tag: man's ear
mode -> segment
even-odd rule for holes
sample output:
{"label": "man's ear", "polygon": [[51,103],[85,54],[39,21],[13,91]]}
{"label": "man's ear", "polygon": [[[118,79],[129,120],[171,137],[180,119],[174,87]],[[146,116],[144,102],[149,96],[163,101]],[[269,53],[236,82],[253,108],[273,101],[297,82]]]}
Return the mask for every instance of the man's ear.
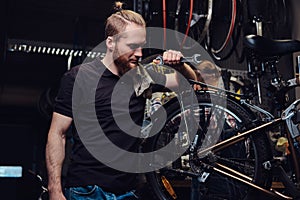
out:
{"label": "man's ear", "polygon": [[115,47],[115,42],[113,37],[112,36],[108,36],[106,40],[106,44],[107,48],[111,51],[113,51]]}

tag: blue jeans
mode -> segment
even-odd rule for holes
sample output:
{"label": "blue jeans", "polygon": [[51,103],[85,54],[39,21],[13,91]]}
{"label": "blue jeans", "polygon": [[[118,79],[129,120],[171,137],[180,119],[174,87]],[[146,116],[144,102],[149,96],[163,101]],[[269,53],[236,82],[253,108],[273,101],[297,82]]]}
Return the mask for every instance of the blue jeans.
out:
{"label": "blue jeans", "polygon": [[139,198],[134,194],[134,191],[131,191],[121,195],[117,195],[112,193],[103,191],[99,186],[95,185],[90,185],[92,186],[78,187],[74,187],[66,188],[65,191],[65,195],[67,200],[135,200]]}

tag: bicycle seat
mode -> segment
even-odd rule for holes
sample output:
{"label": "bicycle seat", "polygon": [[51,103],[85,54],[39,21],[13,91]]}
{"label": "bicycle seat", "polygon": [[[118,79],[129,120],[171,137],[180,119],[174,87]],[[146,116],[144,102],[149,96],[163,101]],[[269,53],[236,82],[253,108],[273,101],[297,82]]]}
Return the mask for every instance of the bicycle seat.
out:
{"label": "bicycle seat", "polygon": [[259,55],[266,56],[280,56],[295,52],[300,51],[300,41],[294,40],[277,40],[266,38],[262,36],[256,35],[249,35],[245,36],[244,41],[245,46],[253,50],[259,54]]}

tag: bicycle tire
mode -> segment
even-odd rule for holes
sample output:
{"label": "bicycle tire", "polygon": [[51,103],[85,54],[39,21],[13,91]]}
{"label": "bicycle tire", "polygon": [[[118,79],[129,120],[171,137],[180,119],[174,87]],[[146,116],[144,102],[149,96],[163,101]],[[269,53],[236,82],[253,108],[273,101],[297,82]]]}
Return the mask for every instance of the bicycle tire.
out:
{"label": "bicycle tire", "polygon": [[[216,60],[220,60],[224,59],[222,53],[228,46],[234,46],[235,41],[233,41],[232,35],[233,35],[236,23],[237,14],[237,10],[238,4],[237,0],[230,0],[226,1],[223,0],[214,2],[213,13],[209,28],[207,31],[206,39],[204,44],[211,54]],[[230,43],[234,43],[230,45]]]}
{"label": "bicycle tire", "polygon": [[[213,0],[197,1],[194,2],[193,11],[194,16],[193,17],[194,23],[188,27],[187,17],[190,13],[190,9],[183,7],[189,4],[184,5],[183,2],[185,0],[178,0],[177,7],[175,14],[174,24],[175,36],[179,45],[180,45],[181,49],[192,49],[198,43],[200,44],[204,39],[208,31],[211,20],[212,14]],[[176,32],[184,33],[184,37]],[[185,34],[188,29],[188,35]],[[186,23],[179,23],[184,21]],[[184,38],[187,37],[189,38]]]}
{"label": "bicycle tire", "polygon": [[[264,169],[262,163],[272,158],[270,146],[267,139],[266,134],[258,132],[259,133],[252,134],[241,142],[237,143],[231,147],[219,152],[217,160],[223,164],[227,162],[227,166],[233,165],[238,166],[234,169],[247,175],[252,178],[251,182],[268,189],[271,185],[271,175],[268,171]],[[182,174],[174,173],[174,170],[181,170],[188,167],[181,164],[184,163],[183,157],[188,156],[184,154],[170,165],[163,168],[146,174],[147,181],[156,199],[175,199],[164,185],[162,178],[166,179],[171,187],[175,192],[177,199],[190,199],[186,196],[191,192],[191,178]],[[219,139],[231,133],[237,133],[248,128],[255,118],[254,114],[247,109],[238,104],[235,100],[227,99],[227,107],[215,107],[210,100],[212,98],[223,98],[213,93],[209,94],[206,92],[197,93],[198,103],[192,105],[188,108],[190,113],[194,113],[194,108],[199,117],[206,106],[206,108],[217,108],[220,113],[229,113],[233,117],[237,127],[233,132],[229,132],[231,128],[225,124]],[[233,200],[248,198],[252,199],[257,198],[258,192],[235,180],[230,179],[212,171],[204,185],[201,184],[203,195],[201,199],[235,199]],[[180,107],[176,101],[169,101],[164,107],[166,110],[168,118],[163,128],[155,137],[151,139],[147,146],[149,151],[155,151],[165,145],[173,139],[179,137],[177,132],[178,128],[175,122],[179,120],[178,117],[182,115]],[[197,164],[193,163],[189,157],[189,172],[195,172],[195,168],[197,168]],[[204,127],[205,123],[201,122],[199,124],[203,131],[208,127]],[[248,149],[246,153],[246,147],[243,142],[249,141]],[[226,185],[226,189],[219,190],[220,185]],[[181,187],[176,187],[181,184],[185,186],[185,190]],[[222,180],[221,184],[214,181]],[[246,154],[251,159],[245,159]],[[232,194],[227,194],[229,190]],[[208,124],[213,121],[207,121]],[[239,155],[233,154],[239,152]],[[205,162],[205,158],[201,161]]]}
{"label": "bicycle tire", "polygon": [[228,44],[231,37],[232,36],[235,24],[237,10],[236,5],[237,4],[236,0],[231,0],[231,9],[230,7],[231,13],[230,11],[231,16],[229,26],[224,42],[221,42],[221,46],[216,48],[212,46],[211,50],[213,54],[217,54],[221,52]]}

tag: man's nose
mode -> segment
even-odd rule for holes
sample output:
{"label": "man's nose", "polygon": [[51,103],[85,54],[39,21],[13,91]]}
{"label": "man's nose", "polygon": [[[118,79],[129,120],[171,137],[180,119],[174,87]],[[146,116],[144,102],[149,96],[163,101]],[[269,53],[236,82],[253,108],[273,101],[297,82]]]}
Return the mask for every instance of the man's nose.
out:
{"label": "man's nose", "polygon": [[135,49],[134,54],[134,55],[138,57],[142,57],[142,47],[139,47]]}

